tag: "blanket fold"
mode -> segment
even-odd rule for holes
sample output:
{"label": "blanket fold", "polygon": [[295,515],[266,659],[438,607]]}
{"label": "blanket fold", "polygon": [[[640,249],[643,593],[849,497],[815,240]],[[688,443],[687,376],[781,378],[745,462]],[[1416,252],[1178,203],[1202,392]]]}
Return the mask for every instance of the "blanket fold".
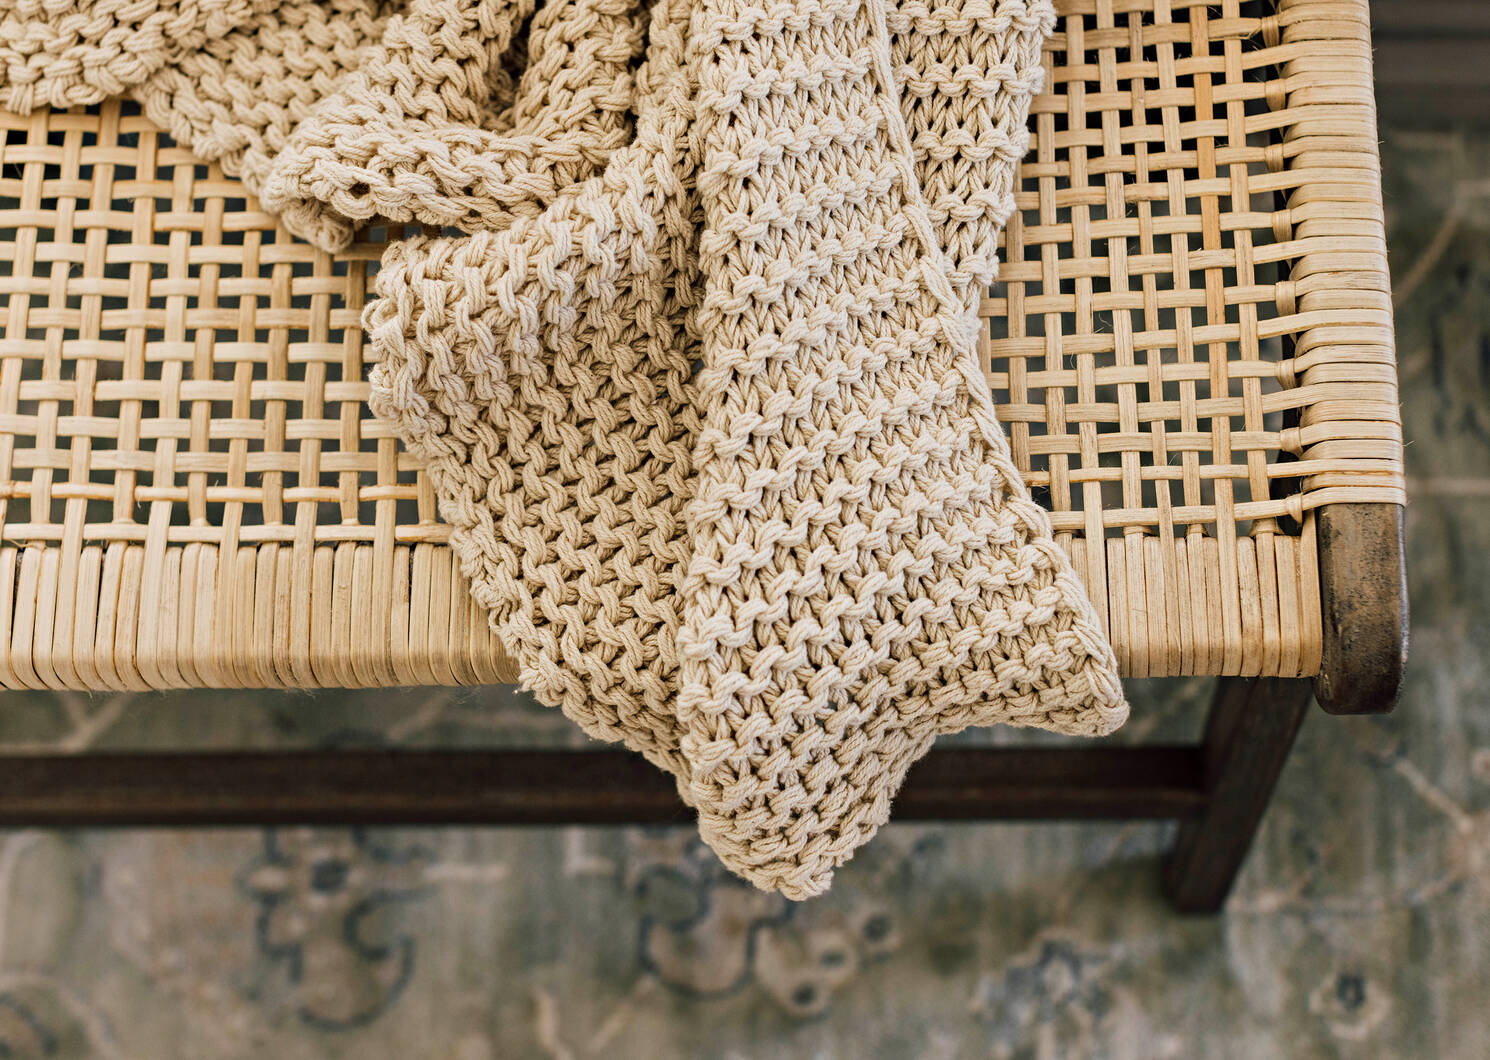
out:
{"label": "blanket fold", "polygon": [[[553,0],[535,13],[533,0],[410,0],[407,10],[390,18],[383,36],[336,93],[323,100],[296,131],[264,184],[263,200],[292,231],[327,250],[343,249],[356,228],[373,218],[479,230],[503,227],[513,216],[537,213],[563,189],[599,172],[613,151],[630,139],[629,114],[633,99],[631,67],[642,49],[640,17],[633,0]],[[510,105],[493,107],[492,84],[507,75],[504,62],[531,17],[523,47],[525,61]]]}
{"label": "blanket fold", "polygon": [[[536,696],[600,739],[622,742],[671,774],[720,860],[756,885],[800,899],[823,892],[835,871],[886,821],[905,773],[939,735],[995,722],[1091,736],[1112,731],[1127,713],[1112,651],[1068,559],[1014,466],[976,355],[979,299],[992,279],[1053,13],[1049,0],[653,0],[409,0],[394,11],[371,0],[282,0],[248,13],[218,40],[159,64],[130,89],[181,138],[236,168],[293,231],[332,251],[368,221],[418,222],[440,229],[389,244],[364,318],[373,359],[370,402],[426,467],[472,590]],[[241,100],[208,87],[216,74],[244,81]],[[283,41],[289,25],[311,27],[311,50]],[[284,87],[247,76],[280,61]]]}

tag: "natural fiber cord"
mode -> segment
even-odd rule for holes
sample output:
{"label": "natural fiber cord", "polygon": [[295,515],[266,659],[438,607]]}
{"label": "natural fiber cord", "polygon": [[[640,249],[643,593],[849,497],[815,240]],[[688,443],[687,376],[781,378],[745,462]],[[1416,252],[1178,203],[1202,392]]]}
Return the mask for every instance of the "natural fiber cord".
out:
{"label": "natural fiber cord", "polygon": [[267,173],[298,124],[339,85],[381,35],[387,18],[378,0],[277,0],[276,4],[225,35],[209,40],[199,51],[180,57],[131,92],[149,118],[202,158],[217,162],[256,193],[262,190]]}
{"label": "natural fiber cord", "polygon": [[504,232],[408,241],[386,253],[365,326],[382,359],[372,378],[374,410],[389,418],[429,470],[473,590],[522,664],[523,683],[599,738],[622,741],[680,777],[686,777],[675,704],[680,594],[691,552],[683,515],[694,490],[692,455],[700,424],[693,374],[699,350],[686,325],[699,285],[695,254],[702,218],[694,186],[695,158],[689,143],[693,103],[683,62],[690,8],[687,0],[664,0],[653,7],[649,57],[639,73],[636,141],[615,155],[602,178],[571,190],[540,217],[519,219]]}
{"label": "natural fiber cord", "polygon": [[991,279],[1053,14],[1046,0],[656,0],[646,14],[629,0],[413,0],[395,12],[354,0],[325,5],[287,1],[143,78],[134,91],[181,139],[240,173],[292,230],[330,251],[346,246],[358,224],[378,219],[463,229],[391,243],[364,319],[375,361],[370,402],[424,464],[474,596],[520,664],[523,683],[599,738],[622,741],[673,774],[723,863],[759,885],[798,898],[815,894],[885,820],[905,772],[939,734],[995,721],[1096,736],[1126,717],[1113,654],[1067,558],[1013,466],[975,350],[979,299]]}
{"label": "natural fiber cord", "polygon": [[[532,0],[411,0],[408,11],[390,20],[382,43],[365,58],[344,89],[321,102],[312,118],[300,126],[263,189],[264,205],[280,213],[290,230],[329,250],[347,246],[355,226],[376,218],[478,229],[504,227],[514,216],[535,213],[554,199],[559,190],[598,173],[614,150],[630,139],[631,69],[642,47],[640,16],[633,0],[553,0],[534,14]],[[519,27],[531,15],[532,21],[525,45],[526,60],[512,105],[500,114],[492,105],[491,85]]]}
{"label": "natural fiber cord", "polygon": [[180,59],[245,22],[254,14],[275,4],[274,0],[11,0],[0,18],[0,107],[23,114],[41,106],[66,107],[95,103],[136,86],[163,65]]}

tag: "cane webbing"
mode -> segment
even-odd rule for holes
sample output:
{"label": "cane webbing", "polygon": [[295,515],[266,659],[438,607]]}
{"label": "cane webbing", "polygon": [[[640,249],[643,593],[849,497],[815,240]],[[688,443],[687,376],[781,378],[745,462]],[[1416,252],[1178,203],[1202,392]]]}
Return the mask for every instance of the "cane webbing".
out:
{"label": "cane webbing", "polygon": [[[1365,0],[1193,3],[1180,0],[1060,0],[1060,19],[999,283],[985,301],[987,371],[1016,457],[1087,582],[1127,674],[1314,674],[1319,669],[1321,625],[1313,510],[1342,501],[1402,502],[1401,451]],[[427,480],[365,406],[367,366],[359,320],[384,231],[333,257],[287,236],[235,182],[175,145],[127,104],[108,103],[89,111],[0,118],[0,623],[0,684],[10,687],[345,686],[497,681],[511,670],[456,570]]]}

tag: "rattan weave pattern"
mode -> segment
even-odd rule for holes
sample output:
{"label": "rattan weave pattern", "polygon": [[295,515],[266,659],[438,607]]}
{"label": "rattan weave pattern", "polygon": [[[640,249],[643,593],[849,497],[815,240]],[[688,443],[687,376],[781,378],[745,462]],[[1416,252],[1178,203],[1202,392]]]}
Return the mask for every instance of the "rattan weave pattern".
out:
{"label": "rattan weave pattern", "polygon": [[[1321,620],[1312,511],[1327,503],[1404,499],[1365,0],[1193,3],[1176,0],[1059,0],[1061,18],[1000,281],[985,302],[987,368],[1014,451],[1105,617],[1125,674],[1312,674],[1319,669]],[[0,592],[0,684],[8,687],[347,686],[496,681],[512,672],[456,570],[428,482],[369,411],[360,314],[384,234],[378,230],[335,259],[291,238],[217,167],[201,165],[131,109],[112,102],[90,111],[0,118]]]}

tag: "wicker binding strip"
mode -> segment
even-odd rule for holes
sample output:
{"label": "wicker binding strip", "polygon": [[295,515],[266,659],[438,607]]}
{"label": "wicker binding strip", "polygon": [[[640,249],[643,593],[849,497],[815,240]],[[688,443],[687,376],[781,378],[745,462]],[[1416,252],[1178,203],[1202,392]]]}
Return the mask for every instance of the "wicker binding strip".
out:
{"label": "wicker binding strip", "polygon": [[[1403,502],[1400,429],[1377,154],[1366,1],[1061,0],[1058,28],[1000,281],[985,301],[987,369],[1015,456],[1090,588],[1127,675],[1228,674],[1310,675],[1320,670],[1321,614],[1313,511],[1332,502]],[[358,323],[384,232],[333,258],[289,237],[230,178],[194,159],[131,109],[112,102],[88,112],[0,115],[0,588],[0,684],[6,687],[363,686],[489,682],[511,678],[511,667],[463,586],[426,480],[366,407],[366,356]]]}

